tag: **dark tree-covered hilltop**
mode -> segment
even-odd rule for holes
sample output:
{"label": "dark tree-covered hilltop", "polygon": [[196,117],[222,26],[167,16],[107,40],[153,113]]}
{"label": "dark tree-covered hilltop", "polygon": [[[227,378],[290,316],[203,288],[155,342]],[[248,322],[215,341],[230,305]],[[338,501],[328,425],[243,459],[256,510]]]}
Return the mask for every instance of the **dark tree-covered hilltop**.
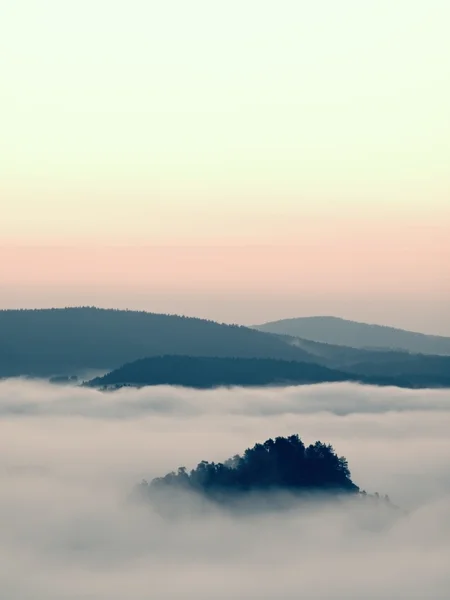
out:
{"label": "dark tree-covered hilltop", "polygon": [[153,493],[163,491],[188,491],[195,492],[210,499],[222,502],[253,493],[282,492],[298,493],[317,492],[332,494],[359,494],[359,488],[352,482],[347,461],[344,457],[338,457],[332,446],[319,441],[306,447],[298,435],[269,439],[246,450],[242,456],[237,455],[223,463],[218,463],[202,461],[196,468],[189,472],[183,467],[160,478],[153,479],[150,484],[144,481],[137,488],[139,495],[151,499]]}
{"label": "dark tree-covered hilltop", "polygon": [[[350,371],[346,372],[310,362],[288,361],[260,358],[196,357],[190,356],[171,355],[145,358],[124,365],[102,376],[89,381],[84,385],[112,390],[126,386],[137,387],[160,385],[172,385],[202,389],[238,386],[274,386],[325,383],[349,381],[380,386],[394,386],[412,388],[450,386],[450,373],[443,364],[443,374],[435,373],[416,373],[392,376],[374,375],[366,375]],[[424,357],[440,359],[444,358],[450,361],[450,357]]]}
{"label": "dark tree-covered hilltop", "polygon": [[309,384],[327,382],[341,382],[353,378],[344,373],[311,363],[265,359],[174,356],[162,356],[142,359],[125,365],[101,377],[96,378],[86,384],[92,387],[112,388],[126,386],[172,385],[202,389],[224,386],[253,386]]}
{"label": "dark tree-covered hilltop", "polygon": [[[57,377],[55,384],[64,377],[67,382],[75,382],[74,376],[84,379],[93,376],[88,373],[110,371],[143,358],[181,356],[198,358],[198,365],[206,358],[217,359],[261,359],[286,362],[286,365],[262,363],[247,364],[248,373],[241,372],[242,364],[225,360],[207,366],[213,375],[209,384],[200,377],[200,387],[213,387],[217,385],[263,385],[281,382],[299,382],[340,381],[344,379],[378,385],[395,385],[405,387],[450,387],[450,356],[427,356],[389,351],[367,351],[318,343],[259,331],[247,327],[222,324],[202,319],[134,311],[87,308],[79,308],[0,311],[0,377],[30,376],[35,377]],[[128,380],[119,383],[150,385],[161,383],[198,386],[191,381],[199,380],[195,360],[190,363],[193,373],[186,373],[187,361],[179,368],[184,378],[169,368],[171,359],[167,359],[159,374],[145,368],[145,363],[141,363],[142,372],[138,381]],[[299,367],[288,363],[299,362]],[[130,373],[131,367],[125,368]]]}
{"label": "dark tree-covered hilltop", "polygon": [[35,376],[72,375],[82,374],[88,370],[110,370],[143,357],[179,354],[198,356],[273,358],[278,359],[308,361],[310,357],[308,353],[268,334],[244,327],[222,324],[202,319],[143,312],[82,307],[78,308],[0,311],[0,377],[27,375]]}
{"label": "dark tree-covered hilltop", "polygon": [[[188,511],[205,509],[204,500],[223,508],[257,514],[261,511],[284,510],[297,507],[299,501],[319,502],[324,501],[346,499],[363,503],[362,507],[385,507],[393,519],[406,513],[390,502],[389,496],[382,497],[377,493],[370,495],[363,491],[352,481],[348,463],[345,457],[337,455],[332,446],[318,441],[306,447],[298,435],[294,434],[288,437],[279,437],[259,443],[222,463],[202,461],[197,467],[189,472],[183,467],[162,477],[155,478],[149,484],[145,479],[135,487],[132,498],[140,502],[149,503],[163,516],[174,517]],[[368,528],[378,527],[375,520]]]}

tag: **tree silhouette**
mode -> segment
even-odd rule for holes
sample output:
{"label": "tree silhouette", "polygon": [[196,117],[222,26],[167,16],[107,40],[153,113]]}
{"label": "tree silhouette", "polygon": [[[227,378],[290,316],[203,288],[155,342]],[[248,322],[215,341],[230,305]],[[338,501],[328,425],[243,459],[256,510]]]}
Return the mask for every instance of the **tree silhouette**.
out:
{"label": "tree silhouette", "polygon": [[338,457],[331,445],[318,442],[306,447],[297,434],[286,437],[279,437],[255,444],[252,448],[246,449],[242,456],[236,455],[223,463],[201,461],[189,474],[184,466],[162,477],[153,479],[149,485],[145,480],[138,486],[140,495],[147,496],[158,490],[184,490],[196,492],[213,500],[223,500],[237,495],[241,496],[253,492],[286,491],[295,493],[309,491],[335,493],[358,494],[359,488],[352,482],[347,461],[344,457]]}

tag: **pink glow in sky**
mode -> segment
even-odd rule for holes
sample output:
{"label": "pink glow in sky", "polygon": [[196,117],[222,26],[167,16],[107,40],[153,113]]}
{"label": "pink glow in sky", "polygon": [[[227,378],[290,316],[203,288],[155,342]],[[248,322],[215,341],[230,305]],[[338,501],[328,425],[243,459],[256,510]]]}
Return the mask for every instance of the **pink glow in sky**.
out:
{"label": "pink glow in sky", "polygon": [[0,248],[1,307],[63,306],[76,304],[134,308],[160,312],[173,312],[249,324],[277,318],[315,314],[328,314],[445,334],[450,332],[450,279],[449,275],[450,237],[446,237],[447,223],[410,223],[402,227],[397,223],[375,225],[348,222],[334,228],[330,226],[302,231],[297,244],[246,246],[41,246],[4,246]]}

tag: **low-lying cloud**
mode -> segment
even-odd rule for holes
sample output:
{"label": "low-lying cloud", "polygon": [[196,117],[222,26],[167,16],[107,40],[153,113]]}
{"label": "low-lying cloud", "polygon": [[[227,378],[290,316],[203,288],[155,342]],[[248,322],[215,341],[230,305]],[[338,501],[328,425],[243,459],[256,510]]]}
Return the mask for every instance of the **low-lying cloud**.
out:
{"label": "low-lying cloud", "polygon": [[[0,381],[0,597],[5,600],[63,600],[220,599],[381,599],[446,599],[450,597],[449,555],[450,543],[450,391],[383,389],[344,384],[279,389],[198,391],[169,388],[124,389],[110,394],[84,388],[60,387],[35,381]],[[221,461],[268,437],[298,433],[307,444],[319,440],[332,443],[338,453],[347,456],[354,482],[369,492],[388,493],[394,503],[408,510],[408,515],[380,531],[371,527],[373,515],[347,506],[304,507],[294,512],[238,518],[216,510],[171,521],[163,518],[149,508],[130,505],[126,500],[134,484],[182,466],[193,468],[201,459]]]}

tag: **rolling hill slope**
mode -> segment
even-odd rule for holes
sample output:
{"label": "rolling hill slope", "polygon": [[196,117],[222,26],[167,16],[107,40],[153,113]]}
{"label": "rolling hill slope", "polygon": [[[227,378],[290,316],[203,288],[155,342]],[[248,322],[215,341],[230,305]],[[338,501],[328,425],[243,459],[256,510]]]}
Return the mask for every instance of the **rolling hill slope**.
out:
{"label": "rolling hill slope", "polygon": [[395,328],[356,322],[334,317],[308,317],[281,320],[254,326],[257,330],[268,333],[287,335],[318,342],[363,349],[391,349],[423,354],[450,355],[450,338],[417,333]]}
{"label": "rolling hill slope", "polygon": [[172,356],[162,356],[141,359],[125,365],[101,377],[96,378],[86,384],[91,387],[102,387],[128,385],[136,386],[159,385],[173,385],[197,388],[212,388],[220,386],[258,386],[304,384],[347,381],[349,375],[315,364],[267,359]]}
{"label": "rolling hill slope", "polygon": [[416,354],[404,351],[369,349],[361,349],[329,344],[285,336],[280,336],[280,338],[306,351],[313,356],[318,364],[349,373],[367,376],[384,377],[422,376],[431,381],[434,377],[441,382],[446,376],[450,377],[450,356],[442,355]]}
{"label": "rolling hill slope", "polygon": [[124,386],[138,387],[160,385],[171,385],[204,389],[226,386],[266,386],[299,385],[348,381],[381,386],[393,386],[411,388],[427,388],[450,387],[450,372],[445,368],[450,361],[450,357],[436,357],[448,360],[444,368],[438,364],[431,368],[420,371],[412,369],[408,373],[397,370],[396,374],[367,374],[355,372],[345,372],[318,364],[266,359],[214,357],[198,357],[174,355],[145,358],[129,363],[102,376],[85,383],[84,386],[112,389]]}
{"label": "rolling hill slope", "polygon": [[221,324],[200,319],[142,312],[85,308],[67,308],[62,309],[28,310],[12,310],[0,311],[0,376],[7,377],[24,375],[41,376],[82,373],[88,370],[110,370],[139,358],[169,354],[183,354],[193,356],[203,356],[265,358],[314,362],[314,358],[301,348],[297,348],[274,336],[248,328]]}

